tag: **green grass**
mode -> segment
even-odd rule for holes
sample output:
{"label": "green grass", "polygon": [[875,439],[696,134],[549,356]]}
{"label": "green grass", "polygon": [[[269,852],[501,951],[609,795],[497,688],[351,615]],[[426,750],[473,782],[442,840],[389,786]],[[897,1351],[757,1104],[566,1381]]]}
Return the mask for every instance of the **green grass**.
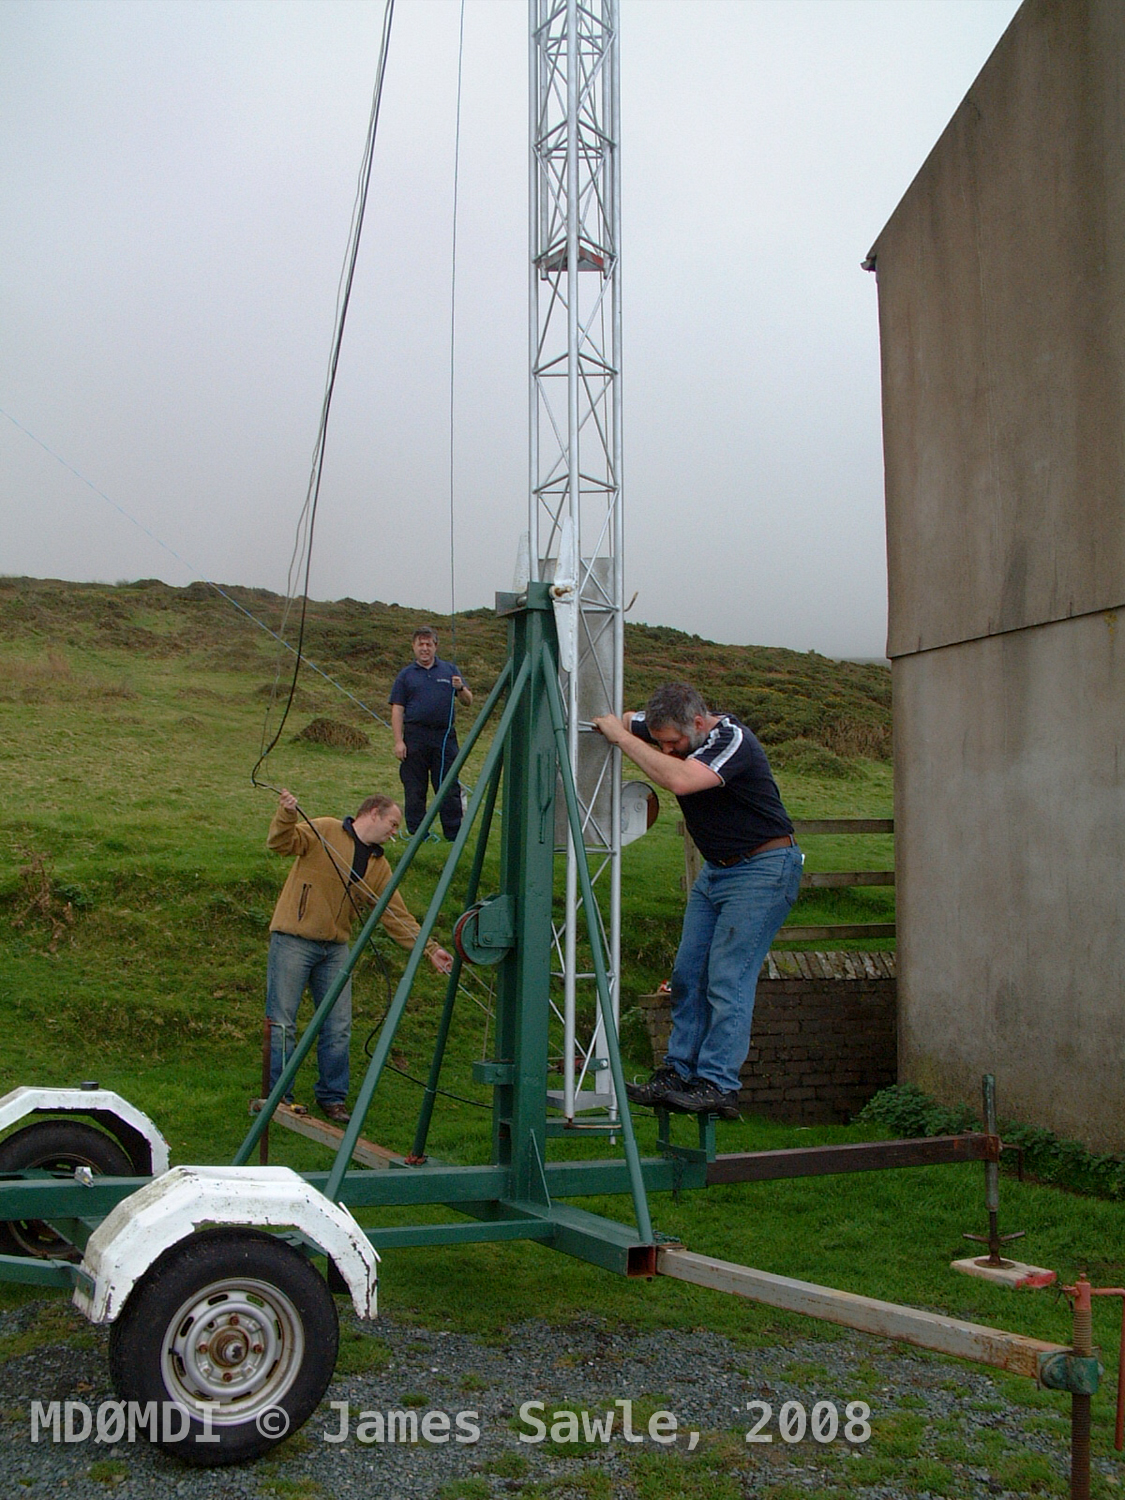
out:
{"label": "green grass", "polygon": [[438,1500],[490,1500],[492,1490],[487,1480],[479,1476],[471,1476],[452,1480],[442,1484],[438,1491]]}
{"label": "green grass", "polygon": [[20,1332],[0,1338],[0,1364],[44,1348],[62,1344],[77,1348],[92,1348],[96,1339],[88,1323],[64,1301],[52,1301],[40,1308],[29,1325]]}
{"label": "green grass", "polygon": [[369,1332],[353,1326],[345,1326],[341,1328],[338,1354],[335,1369],[338,1378],[381,1371],[391,1362],[392,1352],[385,1340],[372,1336]]}
{"label": "green grass", "polygon": [[[890,673],[884,664],[833,661],[814,652],[712,643],[673,629],[626,623],[625,693],[628,704],[639,706],[659,682],[690,676],[713,707],[740,715],[775,752],[776,763],[828,781],[848,781],[860,756],[887,761],[891,744]],[[194,656],[214,671],[253,672],[252,690],[261,704],[274,677],[275,649],[267,637],[203,583],[176,590],[153,580],[121,585],[71,584],[50,580],[0,578],[0,637],[41,653],[25,659],[7,691],[30,703],[51,686],[51,656],[60,661],[73,648],[102,652],[112,671],[102,691],[133,702],[138,691],[130,668],[139,657],[168,661]],[[477,609],[457,615],[455,632],[446,618],[384,604],[348,600],[308,602],[305,654],[364,702],[384,714],[389,685],[408,656],[410,631],[422,623],[439,630],[443,654],[456,660],[475,690],[494,681],[505,656],[506,626],[490,609]],[[303,677],[296,706],[307,713],[328,712],[347,721],[351,710],[311,671]],[[227,594],[272,630],[280,625],[283,600],[264,590],[227,585]],[[281,676],[288,681],[288,659]]]}
{"label": "green grass", "polygon": [[[0,765],[6,792],[0,818],[0,1088],[98,1079],[149,1112],[168,1136],[174,1161],[229,1162],[249,1125],[247,1100],[258,1092],[267,924],[287,866],[263,847],[276,795],[250,787],[273,651],[204,591],[0,584]],[[980,1170],[973,1166],[725,1187],[651,1201],[655,1228],[707,1254],[1064,1343],[1070,1326],[1065,1306],[1046,1294],[1016,1294],[949,1273],[948,1261],[965,1252],[961,1231],[986,1227]],[[381,1301],[399,1323],[462,1330],[502,1342],[512,1324],[530,1316],[560,1323],[585,1315],[644,1329],[710,1327],[749,1347],[813,1336],[846,1344],[849,1333],[669,1280],[626,1281],[528,1243],[403,1250],[384,1258]],[[309,679],[270,766],[269,778],[296,790],[310,814],[349,812],[368,791],[398,786],[389,735]],[[832,663],[716,647],[670,632],[641,631],[630,683],[638,699],[658,676],[679,675],[761,693],[748,674],[759,671],[774,696],[819,694],[841,723],[844,701],[878,707],[882,668],[832,677]],[[682,915],[683,852],[674,800],[666,797],[661,821],[623,855],[623,997],[625,1008],[668,976]],[[960,1493],[948,1475],[966,1438],[951,1430],[941,1453],[918,1437],[919,1412],[903,1406],[858,1458],[801,1452],[819,1491],[756,1459],[753,1494],[839,1495],[892,1478],[907,1493]],[[1125,1205],[1004,1181],[1002,1227],[1028,1230],[1020,1251],[1072,1279],[1082,1264],[1121,1265]],[[414,616],[344,600],[317,613],[314,645],[359,696],[381,705]],[[890,815],[893,789],[887,760],[849,756],[842,729],[826,748],[849,763],[845,778],[782,763],[778,778],[794,816]],[[711,1434],[698,1452],[637,1453],[630,1472],[636,1495],[720,1497],[747,1492],[726,1470],[749,1464],[745,1449]],[[442,1085],[484,1106],[489,1094],[471,1081],[470,1062],[486,1050],[488,971],[476,971],[452,1035]],[[34,1322],[0,1349],[0,1360],[89,1337],[61,1298],[0,1283],[0,1308],[42,1300]],[[876,1139],[878,1125],[803,1128],[752,1118],[718,1125],[720,1151]],[[429,1150],[452,1163],[487,1160],[491,1125],[487,1109],[440,1099]],[[427,1069],[443,986],[425,965],[395,1044],[394,1061],[417,1078]],[[385,1076],[364,1132],[395,1149],[409,1149],[420,1090],[398,1074]],[[894,893],[878,889],[801,897],[795,922],[887,920]],[[809,839],[809,869],[890,867],[890,838]],[[483,611],[458,624],[461,662],[477,689],[498,662],[496,622]],[[356,976],[353,1078],[363,1069],[363,1041],[386,1007],[386,978],[368,960]],[[292,738],[317,713],[364,726],[371,748],[348,753]],[[390,1347],[377,1337],[344,1333],[339,1369],[342,1376],[383,1370]],[[1065,1421],[1066,1399],[999,1376],[996,1389],[1048,1425]],[[1014,1476],[1022,1493],[1053,1493],[1033,1462],[979,1437],[975,1451]],[[441,869],[446,846],[426,845],[406,881],[406,903],[419,914]],[[271,1160],[307,1170],[327,1164],[321,1147],[274,1129]],[[880,1376],[858,1351],[844,1396],[876,1400]],[[1120,1309],[1099,1302],[1094,1333],[1113,1369]],[[1112,1402],[1106,1388],[1095,1400],[1095,1453],[1110,1453]],[[651,1063],[628,1016],[623,1031],[632,1071]],[[654,1150],[656,1122],[644,1111],[635,1118],[642,1151]],[[449,1496],[492,1493],[477,1475],[446,1487]],[[407,955],[379,939],[393,983]],[[627,1218],[626,1199],[586,1202],[586,1207]],[[596,1500],[605,1486],[591,1468],[577,1490]],[[555,1142],[555,1153],[602,1153],[606,1146]],[[447,941],[464,876],[439,927]],[[778,717],[770,733],[809,737]],[[750,712],[733,691],[720,705]],[[495,889],[495,864],[488,865],[483,889]]]}
{"label": "green grass", "polygon": [[87,1471],[90,1478],[98,1482],[108,1485],[115,1485],[123,1481],[128,1477],[129,1471],[128,1466],[119,1460],[96,1460]]}

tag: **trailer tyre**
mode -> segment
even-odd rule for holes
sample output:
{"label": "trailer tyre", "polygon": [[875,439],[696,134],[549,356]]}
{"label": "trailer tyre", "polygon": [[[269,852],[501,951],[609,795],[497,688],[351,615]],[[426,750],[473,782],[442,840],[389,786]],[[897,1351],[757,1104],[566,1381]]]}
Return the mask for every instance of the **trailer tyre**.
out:
{"label": "trailer tyre", "polygon": [[[34,1169],[72,1176],[76,1166],[87,1166],[96,1174],[130,1177],[135,1173],[129,1156],[115,1140],[88,1124],[70,1119],[54,1119],[31,1124],[0,1142],[0,1173]],[[81,1252],[57,1234],[46,1222],[40,1220],[0,1221],[0,1253],[40,1258],[79,1259]]]}
{"label": "trailer tyre", "polygon": [[194,1465],[219,1465],[245,1461],[263,1454],[302,1425],[321,1401],[334,1371],[338,1342],[338,1322],[334,1301],[323,1278],[296,1249],[270,1235],[243,1229],[217,1229],[200,1232],[167,1251],[134,1287],[110,1334],[110,1367],[115,1388],[125,1402],[156,1403],[158,1431],[147,1431],[163,1449]]}

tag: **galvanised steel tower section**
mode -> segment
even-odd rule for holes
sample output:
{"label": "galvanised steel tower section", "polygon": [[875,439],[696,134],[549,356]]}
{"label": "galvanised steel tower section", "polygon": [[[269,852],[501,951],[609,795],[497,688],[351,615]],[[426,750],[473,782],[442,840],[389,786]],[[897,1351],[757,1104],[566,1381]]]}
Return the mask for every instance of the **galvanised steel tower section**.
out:
{"label": "galvanised steel tower section", "polygon": [[[618,0],[530,0],[530,575],[555,584],[571,765],[577,782],[585,848],[600,901],[614,1015],[619,1009],[621,802],[620,755],[589,727],[595,714],[622,711],[623,611]],[[567,843],[566,918],[554,936],[563,985],[564,1087],[561,1102],[568,1119],[577,1109],[616,1106],[600,1025],[576,1048],[576,1008],[581,986],[592,986],[593,974],[580,972],[576,948],[577,856],[571,836],[560,820],[557,837]]]}

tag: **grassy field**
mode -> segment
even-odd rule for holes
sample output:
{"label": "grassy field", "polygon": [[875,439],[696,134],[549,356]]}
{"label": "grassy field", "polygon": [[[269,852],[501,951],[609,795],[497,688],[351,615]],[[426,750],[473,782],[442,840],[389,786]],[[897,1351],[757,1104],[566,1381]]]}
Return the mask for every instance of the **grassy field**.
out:
{"label": "grassy field", "polygon": [[[99,1079],[151,1113],[170,1140],[174,1161],[229,1161],[247,1128],[247,1101],[258,1089],[267,922],[287,867],[263,847],[276,796],[249,785],[276,659],[270,640],[204,591],[55,585],[0,580],[0,759],[6,792],[0,820],[0,1088]],[[706,1253],[1059,1341],[1070,1338],[1066,1307],[1048,1295],[1013,1294],[950,1274],[948,1260],[964,1252],[963,1230],[985,1227],[979,1170],[944,1168],[731,1188],[653,1202],[655,1227]],[[629,636],[635,702],[659,676],[688,676],[753,723],[759,699],[786,801],[794,816],[891,815],[887,672],[711,644],[638,626]],[[494,1337],[519,1318],[565,1319],[583,1313],[640,1326],[713,1327],[753,1345],[810,1333],[810,1324],[677,1284],[629,1284],[530,1245],[400,1251],[384,1265],[383,1304],[398,1320],[475,1330]],[[310,815],[347,813],[368,791],[398,787],[389,732],[314,677],[303,677],[296,707],[268,767],[268,779],[296,790]],[[671,798],[658,825],[624,853],[624,1006],[666,978],[679,930],[683,852]],[[1004,1180],[1003,1225],[1027,1229],[1026,1257],[1071,1277],[1084,1265],[1096,1282],[1121,1284],[1125,1207]],[[393,673],[407,656],[412,613],[346,601],[320,607],[310,652],[381,713]],[[451,1044],[444,1082],[461,1097],[487,1103],[468,1066],[486,1047],[488,988],[471,978]],[[487,1157],[489,1114],[471,1103],[442,1100],[431,1137],[432,1154],[459,1162]],[[797,1129],[751,1118],[720,1126],[720,1151],[871,1138],[872,1127]],[[441,986],[426,965],[393,1055],[406,1074],[425,1075]],[[894,893],[879,888],[802,897],[794,922],[888,920]],[[388,1075],[364,1133],[407,1150],[420,1091],[406,1076]],[[480,699],[500,661],[496,622],[480,611],[458,623],[458,656]],[[890,838],[810,840],[809,868],[885,868],[894,861]],[[352,1080],[362,1070],[364,1041],[386,1006],[386,978],[376,961],[364,961],[357,978]],[[367,733],[369,747],[348,753],[294,737],[316,715],[330,715]],[[405,885],[406,904],[421,912],[445,856],[443,844],[425,846]],[[320,1149],[275,1130],[273,1158],[303,1168],[325,1165]],[[1112,1365],[1119,1311],[1100,1304],[1095,1331]],[[1095,1451],[1108,1454],[1109,1393],[1095,1401]],[[625,1025],[629,1072],[648,1070],[636,1027]],[[385,966],[396,980],[407,955],[381,938]],[[1026,1387],[1027,1399],[1062,1414],[1067,1401]],[[653,1147],[652,1119],[637,1114],[642,1147]],[[0,1306],[32,1295],[0,1285]],[[783,713],[774,702],[788,681],[794,701]],[[459,908],[454,900],[438,934],[445,940]]]}

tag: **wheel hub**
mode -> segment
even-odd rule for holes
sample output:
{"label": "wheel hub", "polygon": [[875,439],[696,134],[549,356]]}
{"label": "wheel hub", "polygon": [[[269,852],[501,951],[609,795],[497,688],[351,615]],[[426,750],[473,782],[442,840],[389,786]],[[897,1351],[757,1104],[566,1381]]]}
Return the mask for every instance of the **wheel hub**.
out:
{"label": "wheel hub", "polygon": [[200,1345],[200,1353],[208,1354],[215,1364],[226,1369],[233,1369],[245,1361],[249,1352],[249,1345],[245,1334],[241,1328],[227,1327],[215,1333],[209,1344]]}
{"label": "wheel hub", "polygon": [[170,1388],[189,1410],[210,1409],[213,1421],[243,1420],[279,1400],[291,1383],[303,1357],[304,1342],[300,1319],[290,1300],[277,1287],[239,1279],[209,1285],[183,1305],[168,1331],[162,1360]]}

